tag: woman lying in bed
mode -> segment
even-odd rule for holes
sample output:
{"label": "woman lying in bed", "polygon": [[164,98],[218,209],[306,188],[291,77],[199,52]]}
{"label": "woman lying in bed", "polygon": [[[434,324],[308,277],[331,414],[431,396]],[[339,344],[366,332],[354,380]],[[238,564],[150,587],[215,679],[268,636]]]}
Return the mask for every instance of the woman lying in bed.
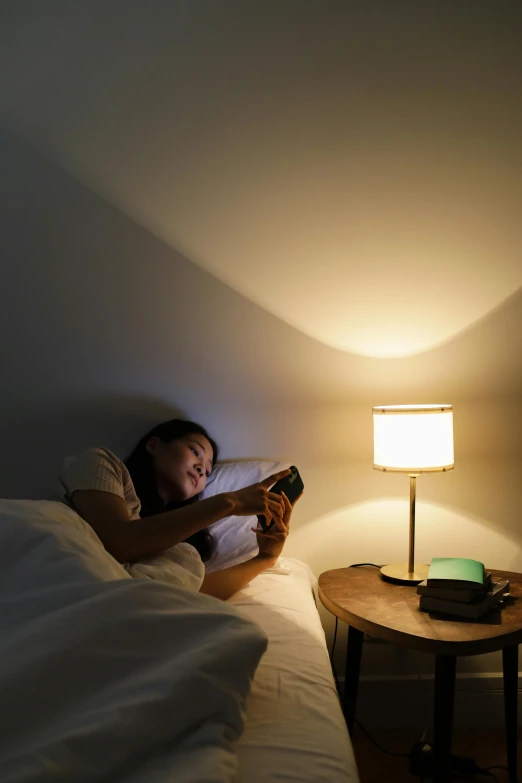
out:
{"label": "woman lying in bed", "polygon": [[106,448],[91,448],[68,464],[59,478],[59,499],[77,511],[92,527],[109,553],[121,563],[128,563],[156,555],[182,542],[193,544],[204,562],[212,555],[213,539],[207,527],[227,516],[247,516],[261,514],[275,523],[269,534],[255,529],[259,546],[259,554],[247,562],[204,576],[200,591],[226,600],[260,573],[274,564],[281,552],[288,534],[292,508],[286,496],[270,493],[268,488],[290,471],[279,472],[261,482],[237,491],[224,493],[198,501],[218,456],[218,446],[199,424],[175,419],[157,426],[141,439],[125,463]]}

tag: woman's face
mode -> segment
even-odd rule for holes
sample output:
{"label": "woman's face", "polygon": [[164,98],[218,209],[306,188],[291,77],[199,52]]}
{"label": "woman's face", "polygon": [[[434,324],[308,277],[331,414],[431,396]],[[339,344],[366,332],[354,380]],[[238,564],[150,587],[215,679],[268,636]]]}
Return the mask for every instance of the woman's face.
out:
{"label": "woman's face", "polygon": [[205,486],[208,477],[212,469],[213,450],[210,443],[206,437],[197,433],[193,435],[187,435],[165,444],[159,437],[152,437],[146,444],[147,450],[153,457],[158,492],[165,503],[186,500],[201,492]]}

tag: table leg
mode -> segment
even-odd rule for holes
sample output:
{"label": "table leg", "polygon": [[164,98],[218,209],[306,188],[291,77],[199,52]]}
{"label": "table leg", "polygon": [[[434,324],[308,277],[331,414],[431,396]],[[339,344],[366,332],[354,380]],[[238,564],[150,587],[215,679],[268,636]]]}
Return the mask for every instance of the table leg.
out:
{"label": "table leg", "polygon": [[503,648],[502,654],[503,658],[503,679],[504,695],[505,717],[505,726],[507,757],[509,773],[509,781],[517,783],[517,710],[518,688],[518,645]]}
{"label": "table leg", "polygon": [[352,735],[356,706],[362,649],[364,633],[349,625],[346,658],[344,698],[343,701],[343,710],[349,733]]}
{"label": "table leg", "polygon": [[451,779],[451,751],[456,665],[456,656],[437,655],[435,663],[434,727],[434,783],[448,783]]}

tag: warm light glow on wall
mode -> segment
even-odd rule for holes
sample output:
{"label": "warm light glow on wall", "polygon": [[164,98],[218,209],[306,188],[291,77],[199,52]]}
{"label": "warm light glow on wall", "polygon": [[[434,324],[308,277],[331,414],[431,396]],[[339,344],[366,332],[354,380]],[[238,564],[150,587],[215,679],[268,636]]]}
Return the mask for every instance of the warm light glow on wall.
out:
{"label": "warm light glow on wall", "polygon": [[[256,25],[252,24],[250,3],[235,3],[233,25],[227,13],[216,14],[217,3],[163,2],[150,14],[146,3],[133,3],[122,26],[120,3],[82,3],[82,25],[74,12],[41,17],[21,3],[10,3],[10,46],[2,47],[2,123],[177,252],[287,325],[336,350],[373,358],[406,357],[431,351],[451,341],[494,313],[522,286],[522,224],[519,217],[520,172],[514,164],[520,153],[522,46],[510,13],[497,14],[492,30],[492,3],[475,3],[469,20],[463,3],[417,3],[414,14],[406,3],[357,3],[357,14],[346,11],[349,3],[300,3],[297,16],[289,3],[256,3]],[[228,291],[215,285],[216,311],[228,310]],[[29,39],[36,68],[27,67],[26,43]],[[99,37],[99,29],[117,30],[119,35]],[[461,27],[470,23],[474,32],[462,37]],[[444,90],[434,87],[444,73]],[[390,51],[389,40],[402,41]]]}
{"label": "warm light glow on wall", "polygon": [[444,404],[377,406],[373,408],[374,434],[374,469],[419,473],[453,469],[454,460],[453,435],[453,411],[451,405]]}

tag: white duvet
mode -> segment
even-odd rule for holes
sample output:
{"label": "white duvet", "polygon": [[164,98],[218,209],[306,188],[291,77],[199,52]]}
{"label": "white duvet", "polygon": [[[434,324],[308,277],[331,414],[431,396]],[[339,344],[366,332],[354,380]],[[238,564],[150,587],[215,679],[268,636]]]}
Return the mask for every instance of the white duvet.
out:
{"label": "white duvet", "polygon": [[205,567],[197,550],[191,545],[187,543],[180,543],[158,555],[125,565],[125,570],[134,578],[151,579],[164,582],[198,592],[205,576]]}
{"label": "white duvet", "polygon": [[266,635],[257,624],[239,616],[233,608],[213,598],[156,579],[133,579],[99,544],[96,536],[74,511],[61,504],[48,501],[16,501],[0,500],[0,780],[4,783],[230,783],[238,778],[235,744],[242,732],[245,707],[255,669],[267,646]]}
{"label": "white duvet", "polygon": [[[244,617],[253,621],[268,635],[268,648],[256,671],[248,703],[244,732],[235,745],[239,763],[238,782],[251,783],[358,783],[358,774],[349,737],[334,683],[323,630],[316,607],[313,589],[316,581],[310,568],[298,559],[281,557],[274,566],[258,576],[228,601]],[[156,557],[127,567],[132,576],[189,584],[197,553],[187,544],[181,544]]]}

